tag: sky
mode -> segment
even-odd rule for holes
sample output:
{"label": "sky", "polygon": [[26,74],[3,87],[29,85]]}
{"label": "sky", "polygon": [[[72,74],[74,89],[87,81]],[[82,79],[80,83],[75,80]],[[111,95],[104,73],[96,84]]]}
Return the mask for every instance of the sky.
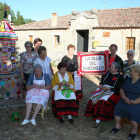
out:
{"label": "sky", "polygon": [[99,9],[108,9],[121,8],[136,7],[140,7],[140,0],[106,0],[106,8],[105,7],[105,0],[0,0],[0,3],[1,1],[4,5],[4,1],[9,6],[11,6],[11,10],[13,10],[16,15],[17,11],[20,11],[20,14],[25,18],[30,18],[34,20],[39,21],[47,19],[50,19],[52,15],[52,13],[57,13],[58,18],[60,16],[71,14],[72,10],[76,9],[78,13],[79,12],[90,10],[93,8]]}

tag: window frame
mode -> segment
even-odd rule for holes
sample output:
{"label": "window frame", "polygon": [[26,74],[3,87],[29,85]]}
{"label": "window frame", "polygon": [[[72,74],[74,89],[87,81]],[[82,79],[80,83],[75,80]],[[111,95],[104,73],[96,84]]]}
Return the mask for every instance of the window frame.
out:
{"label": "window frame", "polygon": [[60,35],[55,35],[55,45],[60,45]]}
{"label": "window frame", "polygon": [[135,44],[136,38],[134,37],[126,37],[126,50],[132,49],[135,50]]}

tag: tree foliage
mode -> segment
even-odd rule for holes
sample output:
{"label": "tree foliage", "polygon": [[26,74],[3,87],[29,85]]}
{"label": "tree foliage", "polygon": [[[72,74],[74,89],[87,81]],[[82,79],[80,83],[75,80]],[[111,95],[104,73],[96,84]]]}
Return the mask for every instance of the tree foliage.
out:
{"label": "tree foliage", "polygon": [[[28,23],[34,22],[36,21],[29,18],[25,19],[20,13],[20,11],[17,11],[16,16],[15,15],[14,11],[10,9],[6,9],[7,14],[7,18],[5,19],[7,19],[9,14],[13,15],[12,16],[12,21],[15,26],[16,26]],[[0,21],[4,19],[4,11],[6,10],[2,10],[7,7],[9,6],[5,3],[6,4],[2,4],[0,1]]]}

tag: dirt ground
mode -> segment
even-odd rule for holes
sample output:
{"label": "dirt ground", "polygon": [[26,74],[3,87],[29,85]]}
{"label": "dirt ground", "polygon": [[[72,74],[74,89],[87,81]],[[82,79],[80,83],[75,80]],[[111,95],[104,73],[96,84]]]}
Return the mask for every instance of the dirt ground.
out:
{"label": "dirt ground", "polygon": [[[35,126],[34,126],[30,123],[24,126],[21,126],[21,122],[22,122],[25,116],[24,106],[24,99],[22,99],[0,100],[0,105],[1,107],[6,105],[9,107],[5,108],[0,108],[0,140],[126,140],[131,128],[132,127],[128,124],[124,123],[122,130],[120,131],[116,134],[111,134],[110,131],[101,136],[100,134],[114,127],[114,120],[103,122],[101,122],[98,128],[93,128],[93,121],[91,117],[86,117],[84,116],[85,110],[91,94],[96,88],[100,80],[100,76],[95,76],[91,75],[93,76],[87,76],[83,77],[83,88],[84,96],[82,102],[80,102],[79,114],[79,118],[74,118],[74,124],[70,124],[67,119],[65,119],[64,124],[59,124],[59,121],[53,116],[51,108],[51,98],[50,96],[49,103],[50,111],[49,109],[42,120],[40,115],[37,115],[36,120],[37,125]],[[20,120],[16,122],[13,122],[11,118],[11,113],[13,113],[14,112],[19,112],[20,114]],[[8,105],[12,105],[15,104],[21,104],[21,106],[17,107],[13,107]],[[140,136],[137,136],[135,140],[140,140]]]}

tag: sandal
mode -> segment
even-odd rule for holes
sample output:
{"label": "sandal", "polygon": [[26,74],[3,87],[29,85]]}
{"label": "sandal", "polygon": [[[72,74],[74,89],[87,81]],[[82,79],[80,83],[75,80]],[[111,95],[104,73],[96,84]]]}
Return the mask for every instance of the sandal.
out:
{"label": "sandal", "polygon": [[119,129],[114,127],[111,131],[112,134],[114,134],[118,132],[120,130],[121,130],[121,128]]}
{"label": "sandal", "polygon": [[134,134],[130,133],[128,137],[128,140],[134,140],[137,135],[138,134]]}

